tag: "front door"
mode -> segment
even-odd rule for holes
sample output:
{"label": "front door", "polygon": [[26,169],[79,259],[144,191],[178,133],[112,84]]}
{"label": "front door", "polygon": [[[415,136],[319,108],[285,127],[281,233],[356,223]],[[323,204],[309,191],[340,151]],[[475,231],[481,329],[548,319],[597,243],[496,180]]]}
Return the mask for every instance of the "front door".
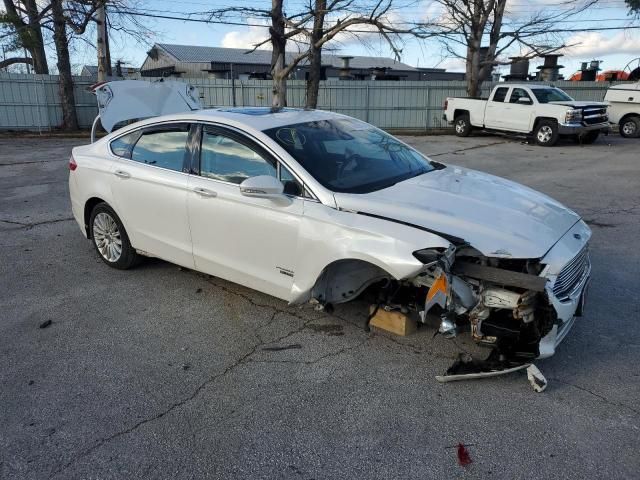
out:
{"label": "front door", "polygon": [[111,152],[118,157],[113,170],[112,190],[118,214],[123,220],[132,244],[135,248],[180,265],[193,268],[192,248],[187,213],[187,191],[189,175],[183,171],[183,164],[189,157],[187,149],[187,141],[189,134],[189,125],[185,123],[177,123],[149,127],[117,139],[111,143]]}
{"label": "front door", "polygon": [[[196,269],[284,299],[289,300],[296,266],[295,262],[299,228],[304,202],[300,185],[287,170],[260,145],[237,132],[217,127],[204,126],[200,144],[200,161],[189,181],[188,208]],[[285,181],[285,192],[290,194],[278,200],[243,196],[238,185],[247,178],[260,175],[271,175]]]}
{"label": "front door", "polygon": [[514,131],[523,132],[527,133],[527,132],[531,131],[533,111],[533,101],[527,91],[522,88],[513,88],[510,95],[509,101],[510,111],[509,120]]}

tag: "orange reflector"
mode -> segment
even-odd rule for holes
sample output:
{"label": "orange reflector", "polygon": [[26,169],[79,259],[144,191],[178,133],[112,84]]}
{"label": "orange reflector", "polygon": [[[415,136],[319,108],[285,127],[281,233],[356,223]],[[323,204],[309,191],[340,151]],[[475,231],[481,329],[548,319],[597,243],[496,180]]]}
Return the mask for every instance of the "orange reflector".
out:
{"label": "orange reflector", "polygon": [[446,276],[443,272],[435,281],[430,288],[427,294],[427,301],[432,300],[437,293],[442,292],[446,298],[447,292],[447,280]]}

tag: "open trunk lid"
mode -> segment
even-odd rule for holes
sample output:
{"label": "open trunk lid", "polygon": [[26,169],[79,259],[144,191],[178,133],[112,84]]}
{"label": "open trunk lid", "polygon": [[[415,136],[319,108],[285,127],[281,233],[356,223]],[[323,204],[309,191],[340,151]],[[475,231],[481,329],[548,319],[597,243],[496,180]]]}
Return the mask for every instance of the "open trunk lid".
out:
{"label": "open trunk lid", "polygon": [[171,81],[156,81],[152,82],[137,80],[125,80],[105,83],[94,88],[98,103],[100,122],[107,132],[111,132],[115,125],[128,120],[148,118],[163,115],[198,110],[202,108],[197,88],[183,82]]}

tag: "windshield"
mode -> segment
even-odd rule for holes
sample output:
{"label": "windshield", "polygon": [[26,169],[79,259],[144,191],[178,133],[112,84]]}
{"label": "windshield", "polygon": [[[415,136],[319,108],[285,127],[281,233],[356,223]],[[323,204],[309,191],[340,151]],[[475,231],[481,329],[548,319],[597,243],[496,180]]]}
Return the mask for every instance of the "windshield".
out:
{"label": "windshield", "polygon": [[296,124],[270,129],[264,132],[281,146],[293,157],[318,181],[327,188],[335,192],[356,193],[366,193],[385,188],[412,177],[418,176],[434,169],[433,165],[421,154],[400,142],[390,135],[366,123],[354,119],[341,118]]}
{"label": "windshield", "polygon": [[552,102],[567,101],[573,101],[573,99],[560,89],[554,88],[531,88],[532,91],[537,99],[539,103],[544,104]]}

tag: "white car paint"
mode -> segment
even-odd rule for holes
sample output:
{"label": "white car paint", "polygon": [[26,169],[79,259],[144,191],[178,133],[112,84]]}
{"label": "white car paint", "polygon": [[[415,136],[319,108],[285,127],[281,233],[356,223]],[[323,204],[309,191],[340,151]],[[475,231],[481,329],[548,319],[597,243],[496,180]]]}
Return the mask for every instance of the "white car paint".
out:
{"label": "white car paint", "polygon": [[[611,123],[621,125],[625,122],[634,119],[640,120],[640,82],[637,83],[616,85],[609,88],[605,95],[604,100],[609,103],[609,115]],[[640,131],[636,131],[634,126],[633,137],[640,137]]]}
{"label": "white car paint", "polygon": [[[426,266],[412,254],[417,250],[437,248],[443,251],[451,246],[451,237],[459,237],[487,257],[539,259],[548,266],[542,274],[552,287],[555,276],[588,242],[591,232],[578,215],[545,195],[504,179],[458,167],[448,167],[430,172],[368,195],[334,193],[323,186],[262,130],[270,128],[323,119],[348,118],[330,112],[290,110],[267,114],[253,115],[232,110],[218,109],[170,115],[146,120],[123,128],[90,145],[73,148],[73,158],[78,167],[70,175],[69,184],[73,213],[84,235],[88,236],[86,207],[96,197],[112,206],[122,221],[134,248],[145,254],[157,257],[256,289],[293,303],[309,300],[315,285],[326,270],[342,261],[358,260],[361,266],[336,277],[348,283],[365,275],[374,280],[380,273],[399,280],[409,280],[424,272]],[[222,126],[240,133],[258,143],[304,184],[312,197],[253,198],[241,194],[238,185],[139,163],[114,155],[108,147],[112,140],[143,127],[177,122],[188,122]],[[560,323],[545,338],[543,355],[549,355],[564,335],[559,334],[561,327],[572,320],[578,302],[573,297],[569,303],[553,303]],[[346,301],[356,295],[359,290],[343,296]]]}

